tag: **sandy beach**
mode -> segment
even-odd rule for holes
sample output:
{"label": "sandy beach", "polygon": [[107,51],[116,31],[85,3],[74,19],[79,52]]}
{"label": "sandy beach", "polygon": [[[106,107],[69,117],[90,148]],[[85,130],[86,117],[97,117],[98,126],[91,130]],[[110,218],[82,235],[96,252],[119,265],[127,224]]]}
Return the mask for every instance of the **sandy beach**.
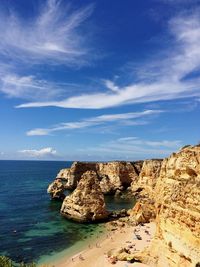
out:
{"label": "sandy beach", "polygon": [[[106,267],[113,266],[113,264],[109,262],[109,258],[107,256],[108,251],[114,249],[127,248],[132,252],[136,252],[141,251],[150,244],[151,240],[155,233],[155,223],[149,223],[144,225],[132,226],[127,225],[124,227],[109,227],[107,233],[94,243],[88,243],[88,247],[84,250],[77,254],[69,258],[68,256],[62,258],[53,264],[56,267]],[[136,266],[140,267],[144,267],[148,265],[146,265],[139,263],[129,263],[125,261],[118,261],[114,266],[121,267]]]}

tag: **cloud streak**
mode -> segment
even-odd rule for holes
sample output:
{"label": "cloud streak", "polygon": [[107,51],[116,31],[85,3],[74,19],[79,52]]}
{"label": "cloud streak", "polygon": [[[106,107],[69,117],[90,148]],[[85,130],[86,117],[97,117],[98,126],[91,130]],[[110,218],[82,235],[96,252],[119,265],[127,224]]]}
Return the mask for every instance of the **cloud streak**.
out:
{"label": "cloud streak", "polygon": [[42,107],[51,106],[66,108],[95,109],[99,109],[130,104],[137,103],[143,103],[192,97],[199,97],[200,95],[199,87],[200,79],[199,77],[188,78],[188,76],[200,68],[200,51],[199,47],[200,39],[200,16],[196,12],[194,15],[186,16],[181,16],[174,18],[169,21],[169,27],[170,33],[173,37],[173,43],[169,46],[174,48],[169,51],[165,51],[153,60],[146,65],[141,67],[137,70],[138,82],[134,82],[126,86],[119,86],[113,82],[108,80],[104,81],[104,85],[108,90],[105,92],[101,92],[90,94],[86,93],[81,95],[72,96],[66,99],[59,101],[53,101],[25,103],[18,106],[18,108]]}
{"label": "cloud streak", "polygon": [[125,138],[120,138],[100,145],[96,147],[93,147],[85,149],[84,151],[92,154],[96,154],[100,155],[101,153],[104,154],[106,153],[106,156],[110,158],[115,160],[120,158],[124,159],[128,158],[132,160],[137,159],[142,159],[151,157],[162,158],[170,154],[176,149],[176,150],[182,146],[182,141],[178,140],[144,140],[140,138],[136,137],[123,137]]}
{"label": "cloud streak", "polygon": [[143,123],[140,118],[148,118],[151,116],[157,115],[163,112],[164,111],[158,110],[144,110],[146,111],[138,112],[125,113],[117,114],[108,114],[90,118],[82,120],[83,121],[71,122],[61,123],[53,127],[49,128],[39,128],[33,129],[25,133],[29,136],[42,136],[52,134],[50,133],[66,130],[71,130],[82,129],[86,128],[91,127],[113,123],[121,124],[126,125],[140,125]]}
{"label": "cloud streak", "polygon": [[54,83],[45,81],[46,80],[37,80],[34,75],[24,76],[20,76],[13,74],[7,74],[9,73],[2,75],[2,77],[0,81],[1,86],[0,87],[0,91],[8,97],[11,98],[19,98],[36,100],[37,99],[44,99],[49,100],[53,98],[57,97],[63,93],[63,91],[60,86],[59,86]]}
{"label": "cloud streak", "polygon": [[93,9],[92,5],[87,6],[84,8],[74,11],[71,10],[70,5],[66,6],[63,1],[57,0],[47,0],[44,5],[40,8],[39,13],[32,19],[26,20],[20,19],[12,10],[7,14],[1,12],[0,17],[0,54],[6,58],[20,62],[31,64],[42,64],[46,63],[55,65],[58,64],[64,64],[70,66],[80,66],[88,63],[89,52],[86,38],[86,34],[83,34],[82,29],[83,22],[91,15]]}

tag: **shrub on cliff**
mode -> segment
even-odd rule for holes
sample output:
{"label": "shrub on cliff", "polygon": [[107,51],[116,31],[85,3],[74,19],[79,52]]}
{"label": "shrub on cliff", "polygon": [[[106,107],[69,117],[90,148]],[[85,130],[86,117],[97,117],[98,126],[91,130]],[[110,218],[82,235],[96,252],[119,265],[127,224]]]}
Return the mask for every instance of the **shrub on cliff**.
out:
{"label": "shrub on cliff", "polygon": [[12,265],[12,261],[8,258],[4,256],[0,256],[0,267],[10,267],[14,266]]}
{"label": "shrub on cliff", "polygon": [[3,256],[0,256],[0,267],[18,267],[16,266],[21,267],[36,267],[36,264],[34,263],[27,264],[23,263],[17,264],[12,261],[12,260],[7,257]]}

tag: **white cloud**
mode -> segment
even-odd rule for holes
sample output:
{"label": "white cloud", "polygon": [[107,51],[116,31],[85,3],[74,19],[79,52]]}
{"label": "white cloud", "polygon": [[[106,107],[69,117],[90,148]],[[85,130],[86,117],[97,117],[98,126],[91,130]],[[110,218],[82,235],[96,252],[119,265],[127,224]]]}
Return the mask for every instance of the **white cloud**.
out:
{"label": "white cloud", "polygon": [[199,70],[200,66],[200,50],[199,46],[200,42],[200,17],[198,13],[193,14],[195,15],[177,17],[170,20],[169,25],[170,33],[173,37],[173,42],[169,44],[170,50],[165,51],[161,54],[159,54],[159,61],[158,59],[158,55],[149,63],[141,66],[135,73],[139,76],[137,81],[126,86],[120,87],[113,82],[108,80],[104,81],[109,91],[105,92],[100,92],[91,94],[87,93],[81,95],[69,97],[69,98],[60,101],[38,102],[27,103],[17,106],[22,108],[29,107],[38,107],[53,106],[67,108],[98,109],[135,103],[143,103],[155,101],[168,100],[190,97],[200,97],[200,92],[199,87],[200,81],[199,77],[195,77],[188,79],[185,78],[193,72]]}
{"label": "white cloud", "polygon": [[31,64],[43,63],[73,65],[80,66],[88,63],[89,51],[87,47],[88,39],[86,36],[87,34],[82,32],[82,27],[83,23],[90,15],[93,9],[91,5],[81,9],[74,11],[62,1],[58,0],[46,0],[40,8],[39,14],[37,14],[34,18],[27,20],[20,19],[13,11],[7,14],[1,12],[0,17],[0,54],[10,59],[15,60],[26,63]]}
{"label": "white cloud", "polygon": [[112,91],[115,92],[119,92],[120,89],[117,85],[113,84],[115,83],[109,80],[105,80],[104,82],[106,87]]}
{"label": "white cloud", "polygon": [[48,158],[54,156],[58,155],[57,154],[57,151],[51,147],[45,147],[47,148],[43,148],[38,150],[34,149],[30,149],[20,150],[19,153],[24,154],[26,156],[34,158]]}
{"label": "white cloud", "polygon": [[165,112],[161,110],[144,110],[146,111],[136,112],[127,113],[115,114],[108,114],[90,118],[75,122],[70,122],[62,123],[50,128],[39,128],[33,129],[27,132],[28,137],[29,136],[40,135],[47,135],[53,132],[65,130],[80,129],[91,127],[99,125],[105,125],[103,124],[114,122],[120,124],[128,125],[127,121],[131,125],[140,125],[144,122],[142,120],[141,122],[141,118],[148,118],[151,116],[157,115],[163,112]]}

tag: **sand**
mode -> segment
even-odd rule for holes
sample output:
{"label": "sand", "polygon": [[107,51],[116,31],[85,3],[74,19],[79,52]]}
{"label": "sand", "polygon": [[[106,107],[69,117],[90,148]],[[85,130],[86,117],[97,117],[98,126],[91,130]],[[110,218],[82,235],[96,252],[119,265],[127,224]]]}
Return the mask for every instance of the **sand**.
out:
{"label": "sand", "polygon": [[[112,249],[128,248],[132,251],[130,252],[134,252],[142,251],[145,247],[149,246],[152,239],[155,233],[155,223],[151,223],[145,224],[141,226],[131,226],[127,225],[124,227],[111,227],[104,236],[95,241],[95,243],[88,243],[88,247],[84,250],[77,254],[69,258],[69,256],[63,257],[53,264],[56,267],[106,267],[113,266],[109,261],[106,253]],[[140,267],[144,267],[148,265],[139,263],[129,263],[125,261],[118,261],[114,266],[119,267],[127,267],[131,266]],[[141,236],[141,240],[138,240],[135,235],[135,233]]]}

